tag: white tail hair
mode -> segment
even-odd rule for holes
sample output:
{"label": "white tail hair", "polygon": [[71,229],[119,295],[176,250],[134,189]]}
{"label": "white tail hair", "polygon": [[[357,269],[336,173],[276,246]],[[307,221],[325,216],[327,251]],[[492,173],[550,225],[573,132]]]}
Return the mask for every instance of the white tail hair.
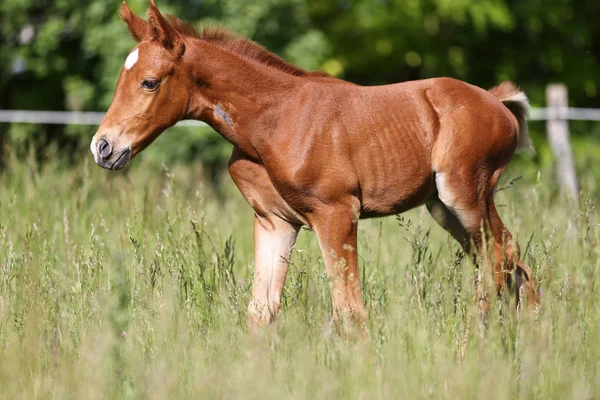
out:
{"label": "white tail hair", "polygon": [[520,91],[512,82],[503,82],[498,86],[491,89],[490,93],[496,96],[512,113],[517,119],[519,127],[519,134],[518,134],[516,151],[535,152],[530,139],[528,129],[529,103],[528,99],[524,92]]}

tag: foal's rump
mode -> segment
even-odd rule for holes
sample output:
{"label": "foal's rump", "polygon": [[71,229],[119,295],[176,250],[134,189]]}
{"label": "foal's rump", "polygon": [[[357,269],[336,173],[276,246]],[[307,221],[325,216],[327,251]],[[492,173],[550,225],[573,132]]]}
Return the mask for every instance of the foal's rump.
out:
{"label": "foal's rump", "polygon": [[508,108],[517,120],[519,127],[519,132],[517,142],[517,150],[524,150],[533,151],[532,143],[531,143],[528,132],[527,120],[529,112],[529,103],[525,93],[521,91],[511,82],[506,81],[488,91],[500,100],[506,108]]}
{"label": "foal's rump", "polygon": [[527,129],[528,102],[526,96],[508,81],[488,91],[466,83],[446,78],[435,79],[431,89],[427,93],[440,121],[439,131],[433,141],[432,152],[432,165],[434,170],[438,170],[442,163],[459,161],[464,166],[475,163],[481,166],[496,162],[508,162],[512,156],[517,147],[526,147],[530,145]]}

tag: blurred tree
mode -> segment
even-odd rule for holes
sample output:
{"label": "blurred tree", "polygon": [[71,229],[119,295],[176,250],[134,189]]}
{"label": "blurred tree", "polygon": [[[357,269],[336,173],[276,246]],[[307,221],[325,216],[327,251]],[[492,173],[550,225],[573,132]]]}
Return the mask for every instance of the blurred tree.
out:
{"label": "blurred tree", "polygon": [[525,88],[533,102],[543,105],[545,84],[554,81],[565,82],[569,87],[572,104],[579,106],[598,105],[598,96],[600,69],[600,2],[596,0],[481,0],[475,1],[461,0],[307,0],[311,17],[331,42],[340,71],[346,79],[365,84],[380,84],[436,76],[452,76],[487,88],[510,78]]}
{"label": "blurred tree", "polygon": [[[160,0],[158,5],[163,11],[180,17],[199,27],[205,24],[223,25],[241,35],[252,38],[293,63],[310,70],[320,68],[331,74],[362,84],[381,84],[437,76],[452,76],[487,88],[505,79],[514,80],[526,90],[534,104],[542,104],[545,85],[552,81],[565,82],[569,87],[571,104],[578,106],[598,106],[600,77],[600,1],[591,0],[406,0]],[[134,45],[117,13],[121,0],[3,0],[0,4],[0,108],[12,108],[61,110],[105,110],[111,101],[116,80],[124,59]],[[224,142],[207,135],[179,135],[173,152],[180,160],[199,156],[211,164],[219,161],[210,154],[223,154]],[[59,141],[64,145],[93,132],[90,127],[38,127],[15,125],[1,128],[13,138],[30,138],[32,132],[42,133],[42,144]],[[136,14],[144,15],[149,0],[129,0],[128,4]]]}

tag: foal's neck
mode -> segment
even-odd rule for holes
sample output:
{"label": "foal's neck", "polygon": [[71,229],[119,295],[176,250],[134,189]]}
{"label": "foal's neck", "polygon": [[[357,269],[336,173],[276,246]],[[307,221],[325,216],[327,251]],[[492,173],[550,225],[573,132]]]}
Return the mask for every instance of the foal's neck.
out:
{"label": "foal's neck", "polygon": [[190,99],[190,103],[186,117],[190,119],[198,119],[204,121],[242,151],[253,157],[259,158],[255,145],[261,140],[261,136],[275,130],[280,114],[280,110],[284,100],[295,87],[302,83],[301,78],[297,77],[229,52],[204,41],[198,40],[187,50],[185,55],[196,84]]}

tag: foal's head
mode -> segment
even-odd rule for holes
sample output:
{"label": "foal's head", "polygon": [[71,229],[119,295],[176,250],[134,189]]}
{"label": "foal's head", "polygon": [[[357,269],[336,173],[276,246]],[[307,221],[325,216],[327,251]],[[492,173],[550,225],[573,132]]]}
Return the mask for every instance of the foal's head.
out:
{"label": "foal's head", "polygon": [[131,34],[138,44],[126,59],[118,80],[113,101],[91,144],[91,150],[98,165],[110,169],[121,169],[128,165],[131,159],[153,141],[158,135],[184,117],[189,101],[189,89],[193,84],[191,76],[186,70],[183,61],[185,50],[184,38],[160,13],[153,0],[151,0],[147,21],[133,14],[125,4],[121,8],[120,13],[127,25]]}

